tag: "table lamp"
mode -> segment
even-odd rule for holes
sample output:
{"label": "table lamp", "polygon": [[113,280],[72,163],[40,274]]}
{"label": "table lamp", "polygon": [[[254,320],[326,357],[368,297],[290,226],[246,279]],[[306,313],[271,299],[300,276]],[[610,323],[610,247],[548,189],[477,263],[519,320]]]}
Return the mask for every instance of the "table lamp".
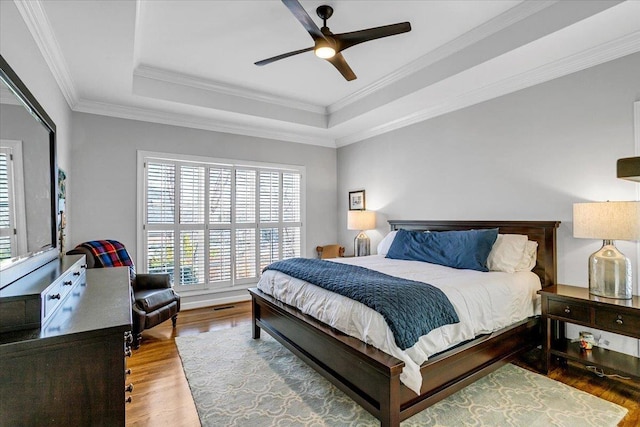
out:
{"label": "table lamp", "polygon": [[350,230],[359,230],[359,234],[354,238],[354,256],[365,256],[370,255],[370,240],[364,231],[374,229],[376,224],[374,211],[358,210],[350,210],[348,213],[348,221],[347,228]]}
{"label": "table lamp", "polygon": [[594,295],[610,298],[625,299],[631,299],[633,294],[631,265],[629,259],[616,248],[613,240],[640,240],[640,201],[628,201],[626,202],[601,202],[579,203],[573,205],[573,236],[579,238],[603,239],[603,247],[589,257],[589,292]]}

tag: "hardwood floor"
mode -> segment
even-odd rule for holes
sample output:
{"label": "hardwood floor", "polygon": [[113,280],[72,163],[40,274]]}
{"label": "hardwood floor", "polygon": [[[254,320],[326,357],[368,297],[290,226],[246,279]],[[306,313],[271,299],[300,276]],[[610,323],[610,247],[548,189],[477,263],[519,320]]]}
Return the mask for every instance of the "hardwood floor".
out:
{"label": "hardwood floor", "polygon": [[[128,361],[128,366],[132,372],[128,381],[134,383],[133,400],[126,408],[126,426],[150,426],[167,425],[191,427],[200,425],[197,414],[174,341],[175,336],[193,335],[204,332],[235,327],[244,328],[250,334],[251,309],[249,302],[180,312],[176,329],[171,328],[171,322],[167,322],[143,333],[143,343]],[[640,425],[640,383],[637,382],[600,378],[577,365],[570,365],[566,368],[556,367],[550,372],[549,377],[627,408],[629,412],[618,426],[624,427],[635,427]],[[521,366],[533,370],[535,355],[530,354],[516,363]]]}

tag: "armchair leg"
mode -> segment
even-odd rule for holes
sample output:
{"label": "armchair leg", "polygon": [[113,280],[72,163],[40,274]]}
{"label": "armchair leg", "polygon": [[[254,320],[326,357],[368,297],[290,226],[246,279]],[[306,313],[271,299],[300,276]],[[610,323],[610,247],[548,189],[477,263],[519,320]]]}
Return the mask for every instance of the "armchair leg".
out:
{"label": "armchair leg", "polygon": [[172,323],[174,329],[176,327],[177,319],[178,315],[177,314],[173,316],[172,317]]}

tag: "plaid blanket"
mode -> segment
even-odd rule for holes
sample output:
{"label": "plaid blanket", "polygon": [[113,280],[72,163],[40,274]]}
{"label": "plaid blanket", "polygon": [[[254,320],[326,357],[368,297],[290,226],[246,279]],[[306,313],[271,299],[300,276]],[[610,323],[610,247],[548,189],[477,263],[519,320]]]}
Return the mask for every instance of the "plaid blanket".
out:
{"label": "plaid blanket", "polygon": [[135,266],[123,244],[114,240],[96,240],[83,243],[77,246],[87,248],[94,256],[99,267],[109,267],[128,266],[130,270],[130,275],[132,279],[135,277]]}

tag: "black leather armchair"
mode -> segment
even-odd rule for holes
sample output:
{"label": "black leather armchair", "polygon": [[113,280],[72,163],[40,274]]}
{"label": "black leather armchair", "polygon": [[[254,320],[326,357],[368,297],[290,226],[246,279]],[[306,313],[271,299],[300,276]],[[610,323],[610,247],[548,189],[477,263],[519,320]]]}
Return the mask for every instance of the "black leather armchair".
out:
{"label": "black leather armchair", "polygon": [[[174,329],[175,328],[180,307],[180,297],[172,288],[169,274],[164,273],[158,274],[136,274],[132,268],[131,280],[133,336],[133,348],[138,349],[142,338],[141,334],[144,330],[149,329],[171,318]],[[67,252],[68,255],[77,254],[82,254],[86,256],[87,268],[97,268],[110,267],[102,262],[100,256],[96,255],[90,244],[96,242],[86,242]],[[122,246],[122,250],[127,251],[120,243],[115,241],[104,241]]]}

